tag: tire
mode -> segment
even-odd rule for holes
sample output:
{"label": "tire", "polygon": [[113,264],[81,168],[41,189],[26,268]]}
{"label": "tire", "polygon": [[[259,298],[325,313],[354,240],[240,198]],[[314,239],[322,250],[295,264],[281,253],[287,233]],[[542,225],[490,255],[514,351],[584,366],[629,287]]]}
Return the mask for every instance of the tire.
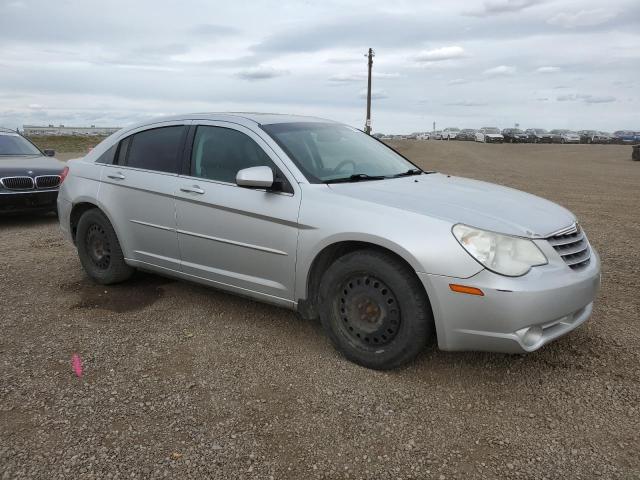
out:
{"label": "tire", "polygon": [[415,358],[433,335],[433,318],[428,298],[414,272],[398,259],[384,253],[372,250],[358,250],[337,259],[325,272],[320,283],[319,306],[321,324],[335,348],[349,360],[364,367],[379,370],[393,369]]}
{"label": "tire", "polygon": [[564,144],[566,143],[564,139],[565,138],[561,139],[561,142],[559,143]]}
{"label": "tire", "polygon": [[130,278],[136,270],[125,263],[124,256],[115,232],[107,217],[99,209],[92,209],[85,212],[81,217],[78,223],[76,235],[76,243],[79,257],[82,265],[89,277],[97,283],[105,285],[120,283]]}

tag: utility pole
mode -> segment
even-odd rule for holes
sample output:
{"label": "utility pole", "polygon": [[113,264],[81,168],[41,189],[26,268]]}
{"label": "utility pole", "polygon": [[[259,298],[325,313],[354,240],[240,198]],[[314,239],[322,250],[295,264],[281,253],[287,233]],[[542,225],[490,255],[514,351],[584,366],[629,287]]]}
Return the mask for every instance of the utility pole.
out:
{"label": "utility pole", "polygon": [[371,47],[369,48],[367,56],[368,58],[368,77],[367,100],[367,110],[365,128],[365,133],[371,135],[371,96],[372,74],[372,70],[373,58],[375,54]]}

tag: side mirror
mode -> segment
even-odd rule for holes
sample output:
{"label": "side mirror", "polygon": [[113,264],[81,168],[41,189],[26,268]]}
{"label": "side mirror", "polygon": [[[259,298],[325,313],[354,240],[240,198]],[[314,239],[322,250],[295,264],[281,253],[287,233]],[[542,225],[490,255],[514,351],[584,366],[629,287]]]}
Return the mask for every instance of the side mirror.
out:
{"label": "side mirror", "polygon": [[266,166],[258,166],[243,169],[237,172],[236,179],[236,183],[238,186],[250,188],[271,188],[274,183],[274,177],[272,169]]}
{"label": "side mirror", "polygon": [[55,155],[55,150],[51,149],[44,149],[43,151],[44,155],[50,157],[54,157]]}

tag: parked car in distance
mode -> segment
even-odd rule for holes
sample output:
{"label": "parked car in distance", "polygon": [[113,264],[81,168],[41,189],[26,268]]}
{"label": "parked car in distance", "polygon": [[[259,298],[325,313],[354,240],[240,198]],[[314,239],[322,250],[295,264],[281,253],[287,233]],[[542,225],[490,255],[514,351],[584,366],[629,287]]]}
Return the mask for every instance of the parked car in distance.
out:
{"label": "parked car in distance", "polygon": [[442,139],[445,140],[454,140],[459,133],[461,129],[450,127],[445,129],[442,133]]}
{"label": "parked car in distance", "polygon": [[507,128],[502,130],[502,134],[506,143],[528,143],[528,135],[523,131],[517,128]]}
{"label": "parked car in distance", "polygon": [[577,133],[570,130],[564,129],[554,129],[556,130],[551,130],[550,134],[552,135],[552,139],[554,143],[559,143],[564,144],[569,143],[573,143],[577,144],[580,143],[580,135]]}
{"label": "parked car in distance", "polygon": [[467,141],[474,141],[475,139],[476,130],[474,129],[462,129],[458,134],[456,138],[458,139],[456,140]]}
{"label": "parked car in distance", "polygon": [[427,132],[422,132],[424,133],[420,133],[417,138],[419,140],[429,140],[430,138],[430,134]]}
{"label": "parked car in distance", "polygon": [[600,261],[574,215],[563,207],[533,195],[497,185],[422,170],[397,152],[355,128],[317,118],[268,114],[191,114],[151,120],[118,131],[82,159],[71,160],[58,199],[60,225],[64,236],[76,245],[80,261],[89,277],[101,285],[126,281],[137,268],[205,284],[299,311],[304,318],[318,318],[335,347],[353,362],[375,369],[393,368],[414,358],[434,336],[442,350],[484,350],[515,353],[531,352],[579,326],[590,317],[600,278]]}
{"label": "parked car in distance", "polygon": [[56,211],[58,190],[64,168],[64,163],[54,158],[55,153],[52,149],[42,151],[28,140],[13,130],[0,129],[0,214],[15,213]]}
{"label": "parked car in distance", "polygon": [[433,132],[432,133],[432,138],[436,140],[442,140],[443,138],[442,131],[435,131]]}
{"label": "parked car in distance", "polygon": [[614,141],[615,143],[624,144],[633,143],[639,140],[636,132],[628,130],[620,130],[622,131],[617,131],[613,133]]}
{"label": "parked car in distance", "polygon": [[604,132],[601,131],[597,132],[597,133],[601,140],[600,144],[601,143],[608,144],[614,143],[614,138],[612,134],[608,132]]}
{"label": "parked car in distance", "polygon": [[580,143],[590,144],[597,143],[595,144],[610,143],[614,140],[611,136],[594,130],[582,130],[577,132],[580,137]]}
{"label": "parked car in distance", "polygon": [[475,139],[477,142],[492,143],[501,143],[505,140],[499,129],[495,127],[483,127],[477,131],[475,135]]}
{"label": "parked car in distance", "polygon": [[547,130],[538,128],[534,128],[528,129],[525,132],[529,138],[529,142],[534,143],[552,143],[552,136]]}

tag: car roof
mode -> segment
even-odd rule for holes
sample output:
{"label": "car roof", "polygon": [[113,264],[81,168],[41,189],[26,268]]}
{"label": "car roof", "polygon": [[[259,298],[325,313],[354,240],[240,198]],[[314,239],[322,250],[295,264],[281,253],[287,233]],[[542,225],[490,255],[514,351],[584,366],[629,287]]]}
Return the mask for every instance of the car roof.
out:
{"label": "car roof", "polygon": [[203,113],[188,113],[154,118],[125,127],[124,131],[128,131],[134,129],[157,123],[185,120],[227,121],[244,125],[266,125],[280,123],[298,123],[303,122],[326,123],[339,123],[333,121],[317,117],[287,114],[248,112],[205,112]]}

